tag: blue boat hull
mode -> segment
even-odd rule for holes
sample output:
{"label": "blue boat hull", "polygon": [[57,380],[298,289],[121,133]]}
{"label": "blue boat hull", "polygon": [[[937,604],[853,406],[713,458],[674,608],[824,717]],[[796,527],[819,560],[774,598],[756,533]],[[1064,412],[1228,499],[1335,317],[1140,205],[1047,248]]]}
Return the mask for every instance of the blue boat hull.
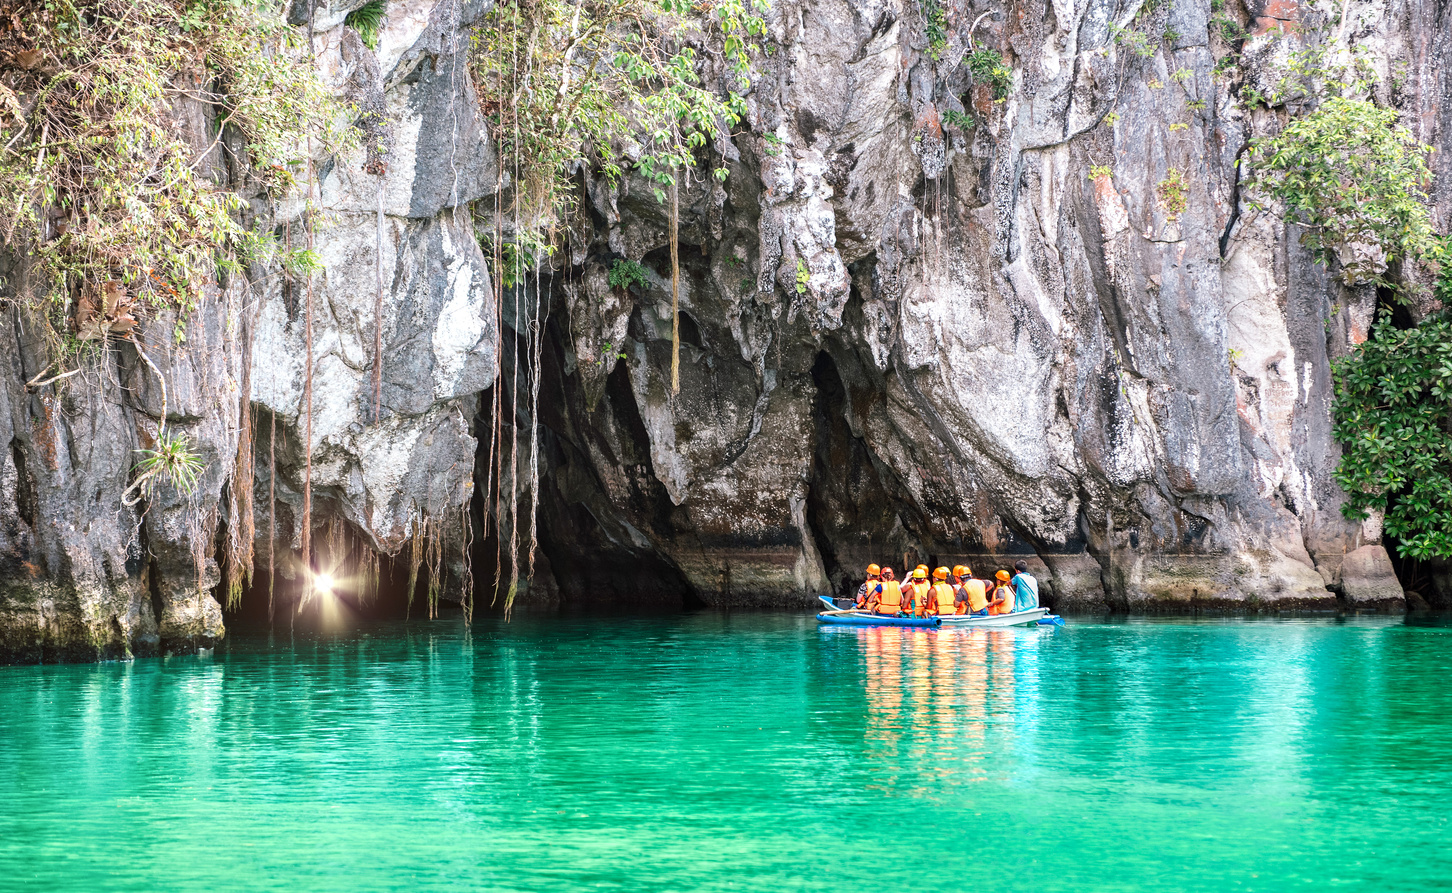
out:
{"label": "blue boat hull", "polygon": [[940,618],[895,617],[874,615],[865,613],[831,614],[822,613],[817,615],[817,619],[820,623],[859,626],[893,626],[916,627],[935,627],[940,625]]}

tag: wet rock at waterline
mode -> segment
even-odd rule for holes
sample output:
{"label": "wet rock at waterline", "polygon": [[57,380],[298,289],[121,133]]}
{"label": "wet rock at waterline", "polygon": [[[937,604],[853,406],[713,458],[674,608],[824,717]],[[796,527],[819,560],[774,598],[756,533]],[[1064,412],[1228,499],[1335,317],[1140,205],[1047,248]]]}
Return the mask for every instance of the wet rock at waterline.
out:
{"label": "wet rock at waterline", "polygon": [[[1376,524],[1343,519],[1329,415],[1331,361],[1367,336],[1376,292],[1316,263],[1274,215],[1249,211],[1244,188],[1246,141],[1277,126],[1276,111],[1248,111],[1232,88],[1275,81],[1287,52],[1249,10],[1231,10],[1253,26],[1236,76],[1212,73],[1229,50],[1211,30],[1209,1],[1167,4],[1155,26],[1179,36],[1142,60],[1116,45],[1108,27],[1131,13],[1094,0],[1053,8],[953,7],[1015,73],[1002,102],[952,58],[934,59],[912,4],[778,1],[769,17],[773,48],[748,99],[749,130],[711,149],[729,178],[694,177],[680,193],[680,392],[672,391],[668,213],[641,182],[583,184],[589,232],[560,255],[568,263],[500,296],[474,228],[509,175],[501,170],[467,70],[468,30],[486,4],[393,0],[375,53],[342,24],[353,2],[319,6],[313,34],[326,79],[374,118],[370,135],[388,148],[318,161],[314,246],[325,268],[313,281],[311,461],[314,542],[334,523],[356,543],[405,562],[422,523],[444,540],[453,599],[465,565],[464,517],[482,521],[496,398],[513,405],[519,462],[538,456],[536,578],[520,590],[521,607],[618,603],[807,606],[816,592],[845,588],[866,563],[970,563],[979,573],[1028,557],[1054,606],[1150,611],[1395,607],[1400,589]],[[166,321],[148,323],[154,359],[169,378],[168,426],[192,438],[207,465],[199,497],[189,502],[161,487],[144,514],[119,504],[138,450],[155,434],[160,396],[127,345],[105,353],[94,372],[27,390],[49,356],[13,307],[0,322],[9,355],[0,392],[0,650],[11,659],[84,659],[200,647],[223,635],[217,544],[232,535],[243,406],[251,413],[251,527],[259,560],[271,548],[282,580],[294,577],[307,453],[305,287],[272,267],[211,296],[182,348],[164,348]],[[1422,140],[1445,147],[1452,105],[1436,73],[1452,42],[1451,13],[1420,2],[1388,12],[1352,4],[1358,39],[1384,70],[1407,70],[1394,100]],[[535,322],[541,334],[537,441],[528,375],[514,376],[516,352]],[[306,245],[301,198],[274,208],[277,236]],[[607,269],[620,257],[644,264],[648,282],[629,291],[608,286]],[[1449,225],[1449,152],[1435,155],[1437,224]],[[1167,210],[1160,188],[1172,168],[1184,177],[1184,211]],[[481,540],[473,554],[477,578],[492,579],[498,543]],[[7,289],[23,279],[23,263],[10,258]],[[375,398],[375,337],[384,361]]]}

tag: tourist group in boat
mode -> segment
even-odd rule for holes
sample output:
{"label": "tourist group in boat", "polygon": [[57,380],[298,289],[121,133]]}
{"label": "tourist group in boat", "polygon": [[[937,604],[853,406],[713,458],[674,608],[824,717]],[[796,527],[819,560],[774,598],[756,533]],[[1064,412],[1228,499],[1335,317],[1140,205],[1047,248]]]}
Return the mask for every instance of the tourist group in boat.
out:
{"label": "tourist group in boat", "polygon": [[931,572],[931,583],[927,565],[918,565],[903,582],[898,581],[892,568],[870,564],[866,569],[867,579],[858,590],[855,601],[857,609],[881,616],[927,618],[953,615],[990,616],[1038,608],[1038,581],[1028,572],[1027,561],[1020,560],[1015,565],[1013,573],[1006,569],[999,569],[991,580],[976,578],[969,567],[959,564],[951,570],[942,566]]}

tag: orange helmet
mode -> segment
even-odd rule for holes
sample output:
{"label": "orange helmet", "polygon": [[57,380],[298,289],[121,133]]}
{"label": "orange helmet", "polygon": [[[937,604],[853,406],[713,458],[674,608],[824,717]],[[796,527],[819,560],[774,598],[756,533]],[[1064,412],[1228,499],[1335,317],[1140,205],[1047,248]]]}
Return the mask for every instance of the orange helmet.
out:
{"label": "orange helmet", "polygon": [[890,580],[894,580],[894,570],[890,567],[884,567],[882,570],[882,575],[885,579]]}
{"label": "orange helmet", "polygon": [[881,570],[877,564],[869,564],[866,569],[866,574],[869,576],[880,576]]}
{"label": "orange helmet", "polygon": [[932,575],[935,580],[944,581],[948,578],[948,569],[945,567],[939,567],[933,571]]}
{"label": "orange helmet", "polygon": [[952,571],[952,575],[956,577],[964,577],[971,576],[971,569],[964,565],[956,565]]}
{"label": "orange helmet", "polygon": [[1010,581],[1011,576],[1007,570],[998,570],[995,577],[1000,581],[1005,583]]}
{"label": "orange helmet", "polygon": [[919,564],[915,569],[915,571],[918,570],[922,571],[926,574],[929,569],[925,564]]}

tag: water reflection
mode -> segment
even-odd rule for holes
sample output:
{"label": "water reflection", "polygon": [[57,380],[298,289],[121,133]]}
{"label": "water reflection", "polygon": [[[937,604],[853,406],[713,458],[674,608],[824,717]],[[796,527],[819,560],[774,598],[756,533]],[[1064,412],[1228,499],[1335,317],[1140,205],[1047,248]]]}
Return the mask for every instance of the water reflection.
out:
{"label": "water reflection", "polygon": [[975,783],[1016,770],[1031,770],[1034,764],[1029,753],[1040,713],[1036,652],[1040,639],[1052,632],[1032,629],[925,629],[874,627],[845,630],[860,646],[863,664],[862,683],[866,700],[863,757],[886,772],[889,787],[903,770],[913,771],[916,781],[924,780],[915,770],[931,766],[933,785]]}

